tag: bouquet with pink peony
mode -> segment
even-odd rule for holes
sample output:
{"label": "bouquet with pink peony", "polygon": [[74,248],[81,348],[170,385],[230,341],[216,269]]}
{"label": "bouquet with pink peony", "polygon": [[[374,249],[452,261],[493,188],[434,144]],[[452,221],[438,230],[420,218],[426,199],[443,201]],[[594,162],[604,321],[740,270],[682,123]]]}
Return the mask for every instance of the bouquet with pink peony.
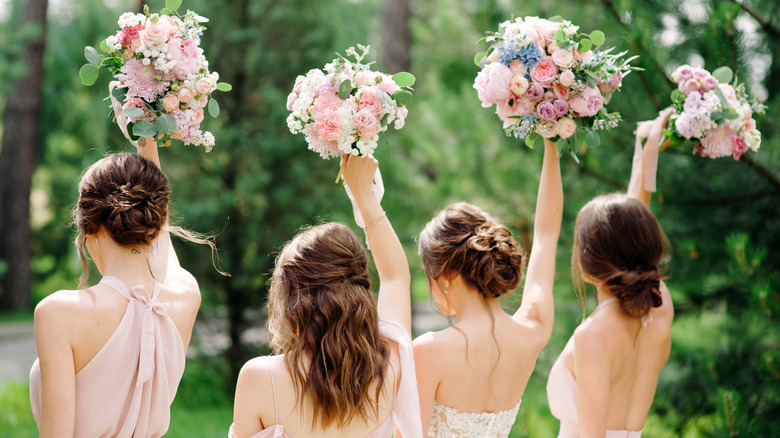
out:
{"label": "bouquet with pink peony", "polygon": [[672,75],[672,80],[678,84],[678,89],[673,91],[671,95],[674,113],[670,117],[669,127],[664,132],[672,145],[681,146],[688,140],[696,141],[692,153],[712,158],[731,156],[737,161],[748,150],[757,151],[761,142],[761,133],[757,130],[753,114],[764,114],[764,105],[749,97],[743,83],[732,82],[733,72],[729,67],[720,67],[711,74],[705,69],[684,65],[677,68]]}
{"label": "bouquet with pink peony", "polygon": [[616,127],[620,119],[620,114],[607,112],[604,106],[621,86],[623,78],[632,70],[638,70],[628,64],[637,57],[623,59],[626,52],[612,54],[614,48],[599,50],[605,39],[603,32],[597,30],[588,35],[578,34],[579,27],[557,17],[549,20],[536,17],[524,17],[500,23],[498,32],[489,32],[483,40],[491,44],[487,52],[476,54],[475,63],[482,68],[473,84],[484,108],[495,106],[507,135],[525,139],[527,146],[532,147],[544,137],[568,146],[584,143],[596,145],[600,142],[596,131]]}
{"label": "bouquet with pink peony", "polygon": [[209,72],[209,65],[199,45],[206,19],[189,10],[183,16],[177,13],[182,0],[167,0],[165,9],[159,14],[150,14],[146,5],[142,14],[128,12],[121,15],[118,21],[120,31],[101,42],[101,49],[108,55],[102,55],[93,47],[85,47],[85,56],[88,62],[78,72],[83,84],[92,85],[96,82],[100,68],[106,68],[117,79],[109,85],[114,115],[123,132],[132,142],[132,137],[159,137],[163,146],[169,146],[172,139],[182,140],[185,145],[203,146],[208,153],[215,144],[214,135],[199,128],[206,109],[213,118],[219,115],[219,104],[210,95],[215,91],[230,91],[231,85],[219,81],[218,72]]}
{"label": "bouquet with pink peony", "polygon": [[352,46],[345,53],[355,58],[355,63],[341,55],[322,69],[312,69],[304,76],[298,76],[287,100],[287,109],[291,112],[287,119],[288,127],[293,134],[303,133],[310,148],[325,158],[347,154],[362,156],[371,155],[377,146],[379,133],[386,131],[391,124],[397,130],[403,128],[408,112],[406,105],[412,101],[411,88],[416,79],[411,73],[401,72],[392,76],[369,70],[370,64],[364,64],[363,60],[369,52],[369,47],[358,45],[359,52]]}

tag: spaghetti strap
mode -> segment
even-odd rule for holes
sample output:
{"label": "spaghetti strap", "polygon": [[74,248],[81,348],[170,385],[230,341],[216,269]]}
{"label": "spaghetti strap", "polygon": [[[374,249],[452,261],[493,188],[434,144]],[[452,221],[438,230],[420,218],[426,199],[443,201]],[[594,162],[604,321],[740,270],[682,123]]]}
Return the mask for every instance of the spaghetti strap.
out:
{"label": "spaghetti strap", "polygon": [[270,369],[270,376],[272,385],[272,389],[274,401],[275,415],[275,423],[273,424],[278,424],[278,412],[277,397],[275,387],[275,383],[273,371],[273,365]]}
{"label": "spaghetti strap", "polygon": [[612,297],[605,300],[598,305],[591,314],[590,316],[594,316],[600,309],[608,305],[618,301],[618,299],[614,297]]}

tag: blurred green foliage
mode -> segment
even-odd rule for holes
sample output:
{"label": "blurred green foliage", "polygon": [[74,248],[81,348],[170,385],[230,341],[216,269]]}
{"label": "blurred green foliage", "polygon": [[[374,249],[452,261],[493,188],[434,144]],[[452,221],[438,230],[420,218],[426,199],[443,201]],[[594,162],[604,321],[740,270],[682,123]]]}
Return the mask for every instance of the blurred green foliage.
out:
{"label": "blurred green foliage", "polygon": [[[583,315],[572,292],[569,272],[573,222],[580,207],[597,194],[626,190],[636,122],[652,118],[670,102],[671,83],[666,76],[678,65],[689,62],[710,69],[727,64],[770,109],[758,123],[764,139],[760,150],[739,162],[692,157],[691,151],[671,149],[661,153],[654,209],[673,247],[667,282],[676,302],[672,356],[661,377],[655,402],[644,431],[647,437],[745,436],[770,438],[780,430],[780,155],[778,143],[780,109],[780,19],[775,2],[764,0],[698,0],[556,0],[533,2],[486,0],[429,0],[412,3],[412,71],[418,78],[406,128],[386,135],[391,148],[377,149],[387,192],[382,203],[407,249],[413,276],[413,295],[420,306],[427,306],[427,284],[416,253],[415,236],[436,210],[461,199],[480,205],[510,227],[527,251],[530,245],[541,152],[527,149],[519,140],[505,137],[498,117],[481,107],[472,86],[477,70],[472,61],[481,34],[513,15],[564,16],[586,31],[604,30],[608,44],[641,56],[635,63],[647,71],[629,75],[609,106],[623,114],[622,126],[604,135],[600,146],[580,151],[580,166],[565,157],[562,164],[566,200],[556,283],[556,324],[550,345],[542,351],[522,403],[512,437],[547,437],[558,431],[546,403],[545,384],[549,369]],[[222,116],[204,123],[217,137],[217,147],[209,154],[177,144],[160,154],[173,188],[175,222],[200,232],[216,231],[222,267],[234,275],[226,279],[214,271],[206,248],[176,242],[182,264],[197,276],[204,296],[200,324],[219,329],[197,333],[192,347],[202,355],[190,358],[174,407],[170,436],[224,436],[230,421],[235,369],[247,358],[268,350],[250,339],[244,348],[231,348],[225,320],[240,315],[233,337],[263,325],[266,283],[277,250],[304,224],[333,220],[353,225],[349,203],[334,179],[338,165],[307,150],[303,137],[288,133],[284,103],[296,76],[323,65],[351,44],[371,43],[374,60],[381,52],[382,0],[232,0],[187,0],[183,5],[211,19],[202,43],[212,68],[235,88],[219,98]],[[110,77],[101,75],[96,86],[83,87],[77,76],[85,45],[95,46],[116,28],[116,16],[139,5],[129,1],[82,0],[50,3],[40,158],[33,183],[32,218],[36,302],[57,289],[74,288],[79,271],[68,223],[81,172],[105,153],[128,149],[103,102]],[[11,13],[0,26],[0,103],[4,103],[10,79],[24,73],[13,44],[36,31],[16,28]],[[0,388],[1,405],[11,407],[0,421],[0,431],[22,437],[33,426],[26,399],[26,389],[16,384]],[[503,303],[512,309],[520,302],[516,295]],[[162,0],[148,1],[152,10],[162,9]],[[207,354],[228,349],[227,356]]]}

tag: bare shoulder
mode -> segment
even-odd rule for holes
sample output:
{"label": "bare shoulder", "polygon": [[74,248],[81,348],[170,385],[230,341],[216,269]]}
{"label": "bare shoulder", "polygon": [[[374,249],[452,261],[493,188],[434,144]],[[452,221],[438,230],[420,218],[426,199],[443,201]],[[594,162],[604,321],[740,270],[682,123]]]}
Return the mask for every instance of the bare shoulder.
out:
{"label": "bare shoulder", "polygon": [[[89,324],[91,320],[89,316],[95,309],[95,295],[89,290],[60,290],[49,295],[36,305],[34,313],[34,322],[36,334],[73,332],[74,325]],[[69,330],[60,331],[67,326]]]}
{"label": "bare shoulder", "polygon": [[416,361],[419,354],[420,358],[429,358],[436,361],[440,360],[442,355],[450,355],[455,351],[465,349],[465,340],[462,334],[458,332],[454,327],[451,327],[440,331],[432,332],[428,332],[416,338],[413,342],[415,357]]}
{"label": "bare shoulder", "polygon": [[593,317],[587,319],[575,329],[573,337],[574,338],[575,356],[590,352],[597,353],[611,353],[618,349],[622,348],[623,341],[623,337],[615,335],[626,331],[615,318]]}
{"label": "bare shoulder", "polygon": [[169,272],[164,285],[174,297],[188,304],[199,307],[201,299],[201,295],[198,283],[194,276],[188,271],[180,267],[177,267]]}

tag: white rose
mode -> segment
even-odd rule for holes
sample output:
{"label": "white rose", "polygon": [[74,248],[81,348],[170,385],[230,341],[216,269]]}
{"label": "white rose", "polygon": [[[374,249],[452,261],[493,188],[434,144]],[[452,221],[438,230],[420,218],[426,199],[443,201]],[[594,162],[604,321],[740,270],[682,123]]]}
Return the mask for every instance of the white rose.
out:
{"label": "white rose", "polygon": [[537,123],[536,128],[536,132],[545,138],[551,138],[559,134],[559,123],[554,120],[542,120]]}
{"label": "white rose", "polygon": [[512,78],[510,85],[511,90],[515,95],[520,96],[524,94],[529,86],[529,81],[521,74],[515,74]]}
{"label": "white rose", "polygon": [[559,49],[552,53],[552,60],[558,67],[566,69],[570,68],[574,62],[574,55],[568,50]]}
{"label": "white rose", "polygon": [[567,138],[574,134],[576,130],[576,125],[573,119],[569,117],[564,117],[558,120],[559,130],[558,135],[562,138]]}
{"label": "white rose", "polygon": [[747,145],[752,151],[756,151],[759,149],[761,142],[761,132],[757,130],[747,131],[743,137]]}

